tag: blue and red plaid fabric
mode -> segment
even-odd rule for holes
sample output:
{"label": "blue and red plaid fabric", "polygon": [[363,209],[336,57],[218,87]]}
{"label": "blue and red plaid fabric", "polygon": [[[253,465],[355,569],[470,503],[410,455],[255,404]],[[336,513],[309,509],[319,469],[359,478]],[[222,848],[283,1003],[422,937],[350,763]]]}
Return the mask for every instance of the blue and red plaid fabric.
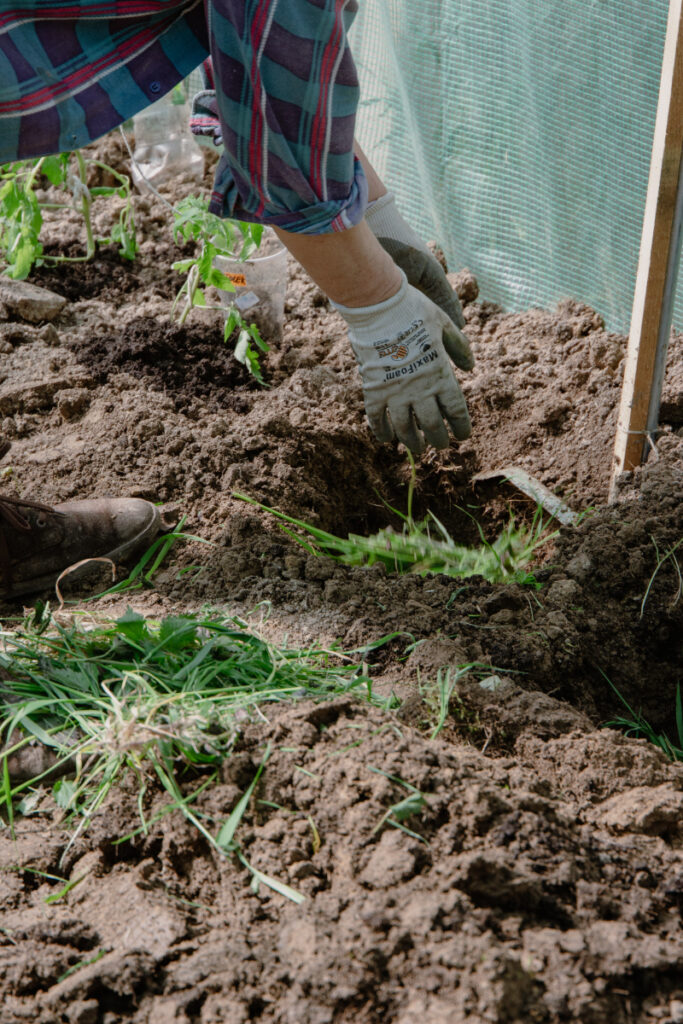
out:
{"label": "blue and red plaid fabric", "polygon": [[357,0],[92,0],[17,0],[15,7],[0,6],[0,163],[78,148],[108,132],[169,91],[210,55],[215,75],[215,114],[225,148],[219,163],[211,206],[220,215],[281,226],[285,230],[313,234],[345,229],[361,221],[367,201],[366,181],[352,151],[359,84],[346,36],[357,9]]}

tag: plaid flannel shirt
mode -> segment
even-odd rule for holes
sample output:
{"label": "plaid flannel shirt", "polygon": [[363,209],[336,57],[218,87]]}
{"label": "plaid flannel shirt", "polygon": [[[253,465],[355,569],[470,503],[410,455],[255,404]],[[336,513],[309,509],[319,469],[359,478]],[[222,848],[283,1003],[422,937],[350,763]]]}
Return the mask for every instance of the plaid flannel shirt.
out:
{"label": "plaid flannel shirt", "polygon": [[215,106],[204,113],[219,123],[224,149],[218,166],[211,208],[220,215],[276,225],[290,231],[314,234],[346,229],[362,220],[367,200],[366,181],[352,151],[359,86],[346,35],[358,7],[355,0],[70,0],[15,0],[15,6],[0,6],[0,163],[78,148],[108,132],[169,91],[210,55],[214,70]]}

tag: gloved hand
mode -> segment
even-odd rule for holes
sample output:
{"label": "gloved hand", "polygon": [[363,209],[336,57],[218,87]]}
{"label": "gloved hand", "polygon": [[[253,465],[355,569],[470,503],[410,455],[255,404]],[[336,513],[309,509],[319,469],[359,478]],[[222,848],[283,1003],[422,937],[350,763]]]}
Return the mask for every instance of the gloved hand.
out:
{"label": "gloved hand", "polygon": [[[442,309],[459,330],[465,326],[465,321],[457,294],[451,287],[439,262],[402,216],[397,207],[393,193],[389,192],[369,204],[364,218],[375,236],[394,261],[405,273],[409,283],[425,294]],[[473,359],[471,365],[462,368],[472,369]]]}
{"label": "gloved hand", "polygon": [[422,452],[427,442],[438,448],[448,447],[449,439],[444,418],[457,438],[463,440],[471,434],[471,425],[464,397],[455,377],[450,360],[463,370],[472,367],[472,356],[466,339],[439,307],[419,291],[410,285],[402,273],[402,284],[398,292],[388,300],[371,307],[352,308],[332,303],[345,319],[362,378],[366,412],[373,432],[379,441],[390,441],[395,435],[414,453]]}
{"label": "gloved hand", "polygon": [[189,126],[198,144],[211,147],[221,152],[223,148],[222,130],[219,119],[216,92],[212,89],[206,88],[193,96]]}

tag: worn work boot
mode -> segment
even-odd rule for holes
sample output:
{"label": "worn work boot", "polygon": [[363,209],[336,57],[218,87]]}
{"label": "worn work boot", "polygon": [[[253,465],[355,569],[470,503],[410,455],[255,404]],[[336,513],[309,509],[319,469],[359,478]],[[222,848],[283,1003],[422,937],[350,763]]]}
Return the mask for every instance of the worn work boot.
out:
{"label": "worn work boot", "polygon": [[96,499],[63,503],[53,507],[33,501],[0,495],[0,598],[11,599],[50,587],[67,567],[87,559],[105,557],[117,562],[149,544],[161,527],[161,515],[156,507],[143,499]]}

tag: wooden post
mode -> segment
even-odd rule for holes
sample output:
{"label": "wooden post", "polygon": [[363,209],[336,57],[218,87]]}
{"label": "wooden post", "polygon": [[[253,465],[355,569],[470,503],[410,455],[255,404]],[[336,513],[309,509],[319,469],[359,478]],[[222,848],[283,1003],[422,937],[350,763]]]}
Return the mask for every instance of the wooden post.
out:
{"label": "wooden post", "polygon": [[614,455],[614,462],[609,501],[615,500],[615,480],[621,472],[633,469],[642,462],[651,437],[657,427],[678,270],[680,262],[683,213],[683,0],[670,0],[658,105],[635,291]]}

